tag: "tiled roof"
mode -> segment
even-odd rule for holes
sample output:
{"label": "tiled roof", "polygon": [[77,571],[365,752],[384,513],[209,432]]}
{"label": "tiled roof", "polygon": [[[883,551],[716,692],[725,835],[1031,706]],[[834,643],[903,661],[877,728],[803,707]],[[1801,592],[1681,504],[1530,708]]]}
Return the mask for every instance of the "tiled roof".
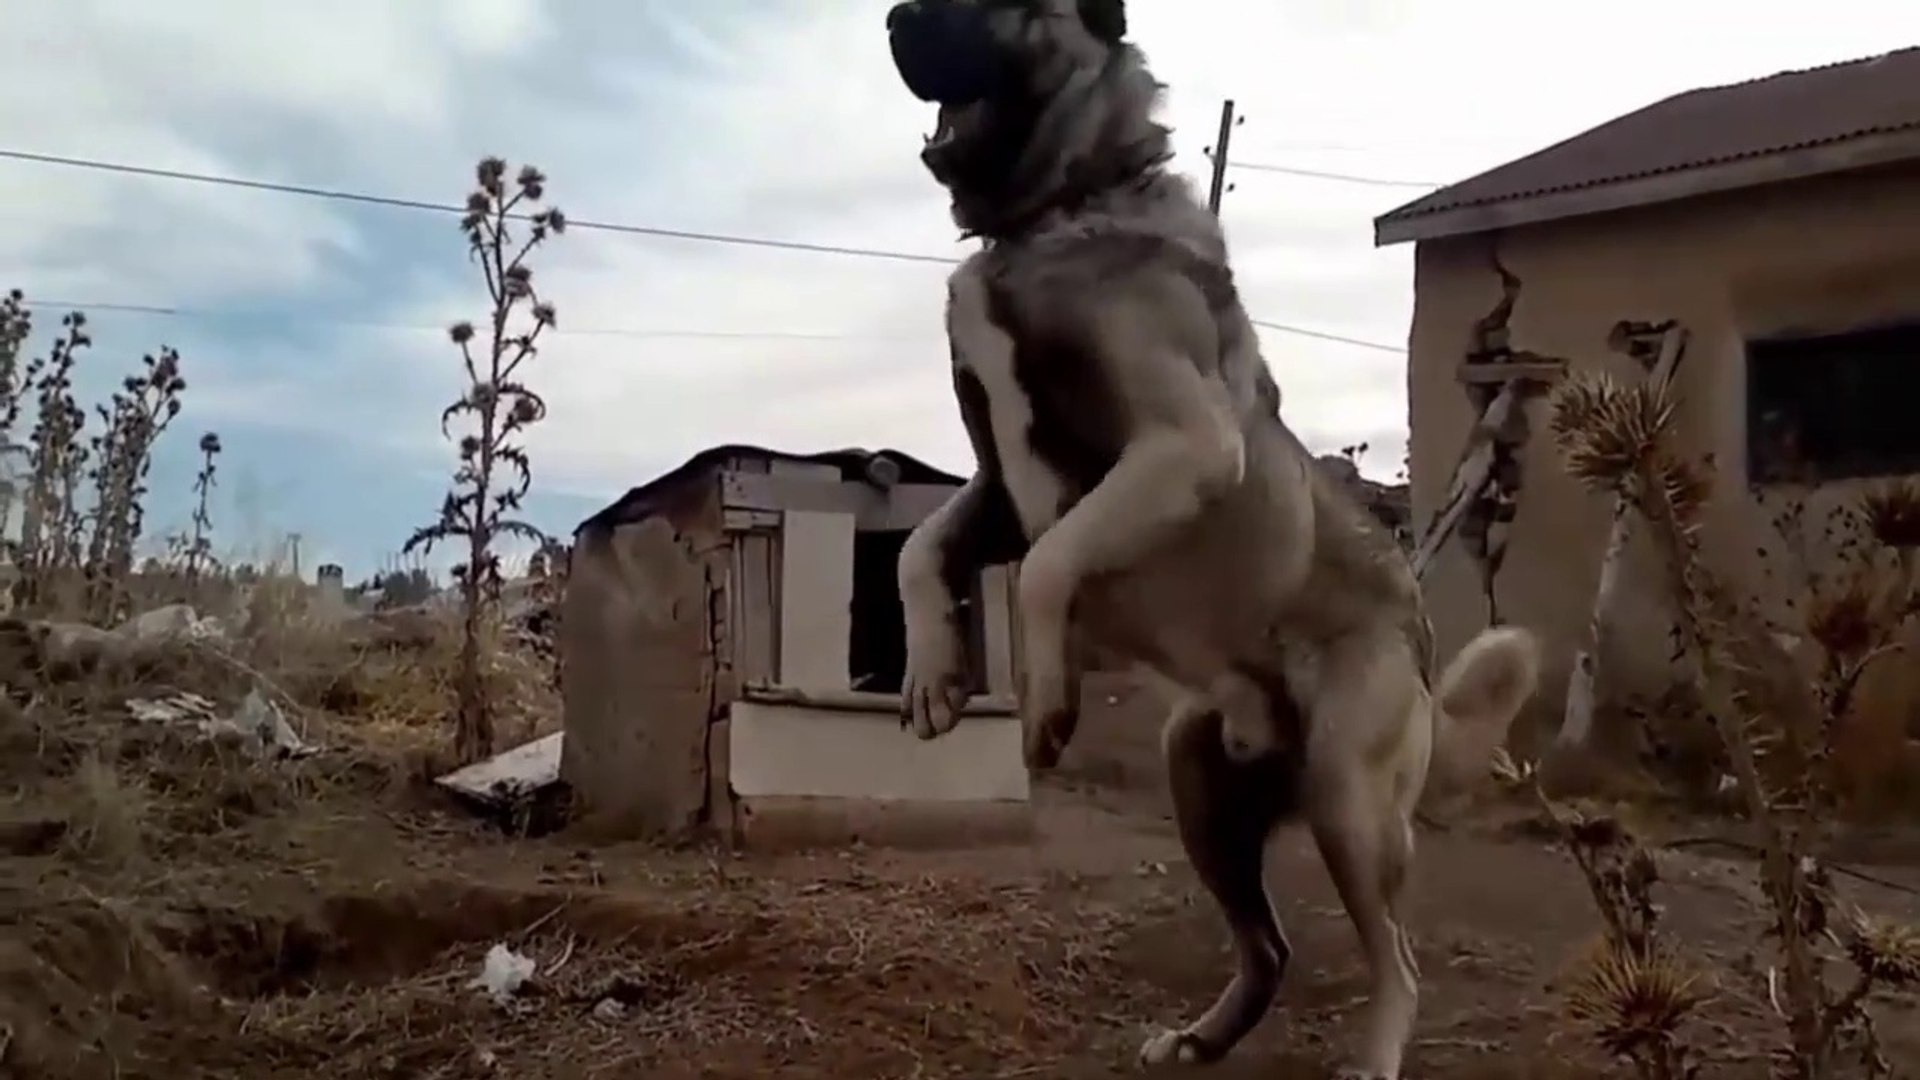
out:
{"label": "tiled roof", "polygon": [[1782,73],[1742,83],[1692,90],[1657,102],[1530,155],[1439,190],[1381,216],[1375,224],[1397,222],[1447,211],[1516,201],[1767,156],[1878,135],[1920,129],[1920,47],[1909,47],[1874,57]]}

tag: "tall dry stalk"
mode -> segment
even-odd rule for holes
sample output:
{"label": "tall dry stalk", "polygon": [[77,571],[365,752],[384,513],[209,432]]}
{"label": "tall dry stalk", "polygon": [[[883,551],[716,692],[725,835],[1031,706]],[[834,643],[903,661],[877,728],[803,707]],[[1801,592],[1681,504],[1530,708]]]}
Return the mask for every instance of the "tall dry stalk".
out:
{"label": "tall dry stalk", "polygon": [[134,566],[134,552],[144,528],[145,503],[155,444],[183,408],[180,395],[186,388],[177,351],[164,345],[157,353],[144,356],[140,372],[123,380],[121,389],[112,394],[109,404],[95,407],[106,428],[93,441],[95,495],[86,560],[89,608],[96,621],[105,625],[128,615],[128,584]]}
{"label": "tall dry stalk", "polygon": [[62,336],[53,343],[48,359],[35,358],[29,365],[21,388],[36,391],[37,416],[28,447],[28,489],[25,496],[20,542],[21,602],[30,606],[48,601],[55,579],[79,567],[83,524],[78,498],[89,452],[82,438],[87,417],[73,396],[72,372],[81,351],[91,346],[84,314],[76,311],[61,318]]}
{"label": "tall dry stalk", "polygon": [[[461,595],[464,633],[457,678],[456,753],[465,762],[489,755],[494,747],[493,709],[484,685],[483,638],[496,620],[502,576],[494,541],[506,535],[542,542],[546,537],[530,524],[509,515],[519,510],[530,483],[530,461],[516,437],[545,416],[545,402],[520,379],[520,368],[537,354],[537,340],[555,321],[555,308],[537,297],[527,257],[547,239],[564,231],[566,219],[557,208],[528,211],[543,201],[547,178],[532,166],[524,166],[510,184],[505,161],[488,157],[477,165],[477,188],[469,195],[462,224],[473,260],[480,266],[491,304],[491,316],[484,336],[485,360],[475,358],[476,329],[470,322],[452,326],[449,336],[461,353],[469,389],[441,415],[443,436],[455,415],[470,415],[479,428],[458,440],[460,464],[437,521],[414,532],[402,550],[407,554],[456,537],[466,540],[466,559],[452,570]],[[530,223],[524,242],[515,238],[508,222],[523,219]]]}
{"label": "tall dry stalk", "polygon": [[218,433],[209,431],[203,434],[197,446],[203,460],[192,485],[197,502],[191,520],[191,531],[184,557],[185,576],[189,585],[197,581],[201,572],[216,565],[211,548],[212,521],[210,515],[210,498],[216,481],[217,459],[223,448]]}
{"label": "tall dry stalk", "polygon": [[[1601,374],[1572,379],[1555,393],[1552,425],[1570,473],[1598,492],[1625,492],[1663,552],[1667,581],[1684,655],[1724,749],[1747,816],[1759,835],[1762,886],[1773,910],[1788,1044],[1779,1056],[1780,1073],[1795,1080],[1831,1080],[1851,1061],[1870,1075],[1885,1075],[1866,1001],[1881,986],[1911,985],[1920,971],[1920,950],[1913,939],[1853,911],[1836,915],[1828,874],[1812,853],[1806,802],[1769,784],[1763,764],[1768,753],[1794,744],[1793,733],[1814,720],[1812,694],[1783,692],[1775,675],[1792,667],[1768,634],[1751,632],[1758,618],[1702,559],[1699,529],[1709,487],[1707,472],[1671,450],[1669,431],[1675,411],[1671,387],[1649,382],[1628,386]],[[1859,976],[1853,989],[1836,994],[1824,974],[1827,945],[1842,940]]]}

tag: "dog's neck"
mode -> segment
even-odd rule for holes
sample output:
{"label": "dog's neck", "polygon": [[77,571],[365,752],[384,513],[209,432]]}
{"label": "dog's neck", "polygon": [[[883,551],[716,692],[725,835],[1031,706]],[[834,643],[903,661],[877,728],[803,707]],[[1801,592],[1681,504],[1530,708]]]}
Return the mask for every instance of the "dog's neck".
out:
{"label": "dog's neck", "polygon": [[1104,203],[1148,194],[1164,187],[1166,164],[1172,156],[1168,129],[1151,117],[1159,90],[1136,50],[1122,46],[1105,67],[1062,89],[1039,115],[1007,178],[992,190],[951,189],[954,219],[967,237],[978,237],[990,245],[1030,235],[1051,220],[1080,213]]}
{"label": "dog's neck", "polygon": [[989,241],[989,248],[1009,244],[1022,247],[1096,235],[1152,236],[1181,245],[1207,263],[1224,264],[1227,259],[1225,238],[1217,218],[1204,206],[1187,178],[1160,168],[1137,182],[1099,192],[1075,204],[1052,207],[1038,217],[1017,237],[1001,242]]}

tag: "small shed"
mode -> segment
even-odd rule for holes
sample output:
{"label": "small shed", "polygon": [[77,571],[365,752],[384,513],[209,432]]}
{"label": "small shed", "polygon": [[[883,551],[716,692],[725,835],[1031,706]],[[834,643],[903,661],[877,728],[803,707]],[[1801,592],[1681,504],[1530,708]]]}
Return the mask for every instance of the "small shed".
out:
{"label": "small shed", "polygon": [[955,492],[962,480],[903,453],[854,449],[807,455],[730,444],[705,451],[585,520],[577,529],[560,619],[565,730],[561,769],[584,820],[604,835],[677,837],[705,832],[754,846],[846,841],[940,843],[1022,834],[1032,827],[1014,703],[1014,633],[1008,569],[983,573],[965,605],[975,692],[965,722],[942,739],[922,742],[898,725],[898,704],[906,657],[896,566],[907,533]]}

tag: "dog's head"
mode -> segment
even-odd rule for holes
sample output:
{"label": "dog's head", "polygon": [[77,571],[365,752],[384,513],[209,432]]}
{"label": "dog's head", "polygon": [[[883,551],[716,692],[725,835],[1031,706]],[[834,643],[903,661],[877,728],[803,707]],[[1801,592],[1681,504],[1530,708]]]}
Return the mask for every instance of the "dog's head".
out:
{"label": "dog's head", "polygon": [[1126,42],[1125,0],[907,0],[888,11],[887,23],[894,62],[905,84],[917,97],[940,106],[936,127],[920,155],[931,174],[953,194],[956,221],[969,232],[999,235],[1052,205],[1129,179],[1167,160],[1167,131],[1151,121],[1159,90],[1136,49]]}

